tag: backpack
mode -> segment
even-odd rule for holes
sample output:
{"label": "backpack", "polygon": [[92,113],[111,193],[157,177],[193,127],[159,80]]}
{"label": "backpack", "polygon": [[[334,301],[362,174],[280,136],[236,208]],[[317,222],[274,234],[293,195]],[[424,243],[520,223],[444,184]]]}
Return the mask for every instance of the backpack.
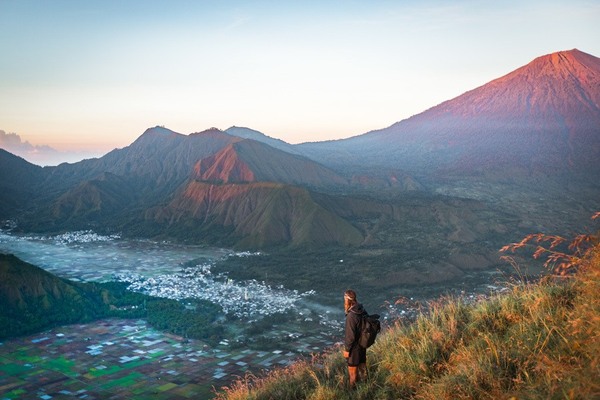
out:
{"label": "backpack", "polygon": [[370,347],[374,342],[378,333],[379,333],[381,329],[381,325],[379,319],[381,317],[377,314],[369,315],[365,312],[362,316],[361,321],[359,345],[364,348]]}

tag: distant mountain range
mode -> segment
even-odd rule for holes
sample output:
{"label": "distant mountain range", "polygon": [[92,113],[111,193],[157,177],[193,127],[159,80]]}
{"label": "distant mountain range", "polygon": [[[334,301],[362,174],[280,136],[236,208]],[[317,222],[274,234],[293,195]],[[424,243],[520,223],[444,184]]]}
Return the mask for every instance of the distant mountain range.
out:
{"label": "distant mountain range", "polygon": [[[128,147],[114,150],[101,158],[41,168],[0,149],[0,218],[15,220],[20,230],[54,232],[71,229],[117,231],[136,236],[171,238],[197,243],[256,248],[279,246],[371,246],[394,241],[383,228],[398,219],[408,193],[419,193],[419,207],[431,208],[443,201],[445,210],[454,209],[457,199],[435,197],[436,187],[460,181],[493,189],[497,183],[518,182],[529,191],[542,179],[555,181],[557,190],[564,190],[563,183],[582,182],[586,198],[599,198],[600,161],[600,59],[574,49],[544,56],[500,78],[389,127],[344,140],[292,145],[247,128],[233,127],[223,131],[214,128],[185,136],[162,127],[150,128]],[[483,231],[479,220],[439,217],[450,224],[447,240],[476,240]],[[471,232],[462,238],[457,232]]]}

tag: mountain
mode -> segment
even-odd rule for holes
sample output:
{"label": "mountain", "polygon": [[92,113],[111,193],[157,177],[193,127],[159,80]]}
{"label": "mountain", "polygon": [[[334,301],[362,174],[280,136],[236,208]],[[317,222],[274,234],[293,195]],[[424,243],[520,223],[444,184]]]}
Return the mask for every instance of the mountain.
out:
{"label": "mountain", "polygon": [[97,225],[102,221],[117,221],[124,216],[131,204],[136,204],[137,196],[131,189],[129,182],[120,176],[106,172],[93,179],[83,182],[59,196],[47,209],[48,213],[39,216],[41,222],[51,226],[57,221],[67,221],[70,226],[90,226]]}
{"label": "mountain", "polygon": [[223,245],[258,248],[275,246],[358,245],[364,240],[361,232],[346,220],[315,202],[308,187],[326,189],[348,186],[348,182],[341,176],[307,158],[285,152],[251,139],[243,139],[226,146],[220,151],[197,162],[192,175],[166,206],[154,208],[146,213],[146,220],[159,225],[162,233],[186,239],[192,236],[204,237]]}
{"label": "mountain", "polygon": [[[115,150],[100,158],[40,169],[37,181],[29,180],[35,193],[27,202],[26,212],[11,215],[18,223],[20,229],[27,231],[57,232],[78,229],[92,229],[103,232],[117,231],[134,236],[184,237],[188,241],[204,243],[217,240],[233,246],[297,246],[321,244],[355,245],[363,241],[360,232],[347,221],[312,201],[308,188],[323,190],[336,190],[348,186],[348,181],[331,170],[305,157],[284,152],[261,142],[230,135],[214,128],[198,133],[183,135],[161,127],[147,129],[131,146]],[[200,216],[203,202],[208,202],[211,206]],[[195,204],[187,195],[191,189],[194,193]],[[184,229],[197,235],[180,235]]]}
{"label": "mountain", "polygon": [[[440,221],[451,221],[436,243],[449,239],[454,231],[474,242],[505,228],[480,229],[479,217],[492,227],[504,225],[504,221],[520,220],[518,228],[562,230],[564,209],[576,210],[583,220],[597,204],[600,168],[600,59],[576,50],[545,55],[500,78],[389,127],[344,140],[291,145],[247,128],[231,127],[226,132],[213,128],[186,136],[160,126],[148,129],[128,147],[114,150],[100,158],[45,168],[36,167],[6,152],[0,152],[4,192],[0,199],[0,215],[15,220],[22,231],[56,231],[74,229],[94,229],[148,237],[175,237],[198,243],[266,247],[270,246],[389,245],[412,233],[398,229],[399,223],[429,232],[435,226],[430,219],[414,225],[415,216],[407,215],[399,221],[393,211],[412,203],[409,192],[424,194],[418,198],[425,210],[436,210]],[[435,203],[451,204],[456,199],[475,199],[487,208],[471,218],[467,227],[460,226],[461,213]],[[456,249],[445,249],[446,255]]]}
{"label": "mountain", "polygon": [[155,127],[147,130],[130,145],[122,149],[116,149],[98,159],[87,160],[73,164],[63,164],[51,169],[45,183],[47,187],[53,187],[62,190],[78,185],[85,180],[94,179],[106,172],[119,176],[129,181],[130,185],[134,188],[142,201],[154,201],[159,196],[167,195],[188,178],[192,167],[198,160],[213,154],[229,144],[242,139],[227,134],[215,128],[188,135],[184,135],[162,127]]}
{"label": "mountain", "polygon": [[24,230],[45,231],[76,229],[83,227],[95,229],[121,229],[133,220],[140,219],[144,209],[164,201],[193,174],[193,166],[199,160],[217,152],[229,144],[242,140],[214,128],[187,136],[161,127],[155,127],[147,130],[130,145],[122,149],[115,149],[101,158],[85,160],[77,163],[44,168],[35,186],[35,194],[26,200],[23,207],[27,212],[15,217]]}
{"label": "mountain", "polygon": [[269,182],[217,184],[191,180],[166,206],[154,208],[145,213],[147,220],[159,226],[157,232],[184,240],[196,237],[201,237],[219,245],[234,246],[245,248],[261,248],[277,246],[290,247],[340,245],[359,245],[363,240],[363,236],[359,230],[349,222],[317,203],[310,191],[304,188],[277,183]]}
{"label": "mountain", "polygon": [[344,140],[305,144],[298,146],[305,154],[330,166],[338,166],[350,163],[394,167],[421,174],[425,170],[446,176],[486,174],[488,178],[513,174],[528,176],[570,173],[600,176],[600,100],[600,59],[577,50],[572,50],[545,55],[502,77],[389,127]]}
{"label": "mountain", "polygon": [[349,183],[341,176],[307,158],[285,152],[256,141],[247,139],[229,145],[219,152],[197,162],[194,168],[194,178],[199,180],[226,183],[254,182],[258,181],[283,183],[295,185],[321,187],[344,186]]}
{"label": "mountain", "polygon": [[[600,122],[600,59],[575,49],[575,50],[554,53],[537,58],[527,65],[520,68],[477,89],[470,91],[455,99],[447,101],[432,109],[427,113],[430,117],[450,115],[472,118],[486,117],[501,122],[516,118],[534,128],[538,124],[557,128],[565,126],[570,129],[581,129],[582,123],[596,122],[590,127],[597,127]],[[579,115],[588,115],[583,121],[578,119]]]}
{"label": "mountain", "polygon": [[22,158],[14,155],[0,148],[0,218],[8,218],[12,215],[23,210],[23,205],[27,203],[36,193],[36,187],[40,185],[43,179],[43,169],[26,161]]}

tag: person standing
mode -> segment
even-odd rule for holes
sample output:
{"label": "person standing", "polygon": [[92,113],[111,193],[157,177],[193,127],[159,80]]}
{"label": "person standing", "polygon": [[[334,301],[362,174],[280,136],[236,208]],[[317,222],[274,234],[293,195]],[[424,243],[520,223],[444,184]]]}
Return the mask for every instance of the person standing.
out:
{"label": "person standing", "polygon": [[363,316],[366,312],[361,304],[357,300],[356,293],[349,289],[344,294],[344,307],[346,316],[345,325],[344,356],[347,360],[349,377],[350,388],[354,388],[357,382],[365,378],[367,373],[366,366],[366,348],[359,346],[361,322]]}

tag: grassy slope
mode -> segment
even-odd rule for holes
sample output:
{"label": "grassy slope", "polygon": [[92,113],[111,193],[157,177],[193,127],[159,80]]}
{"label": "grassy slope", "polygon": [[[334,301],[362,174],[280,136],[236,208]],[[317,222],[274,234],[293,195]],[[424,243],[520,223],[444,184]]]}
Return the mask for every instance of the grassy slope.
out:
{"label": "grassy slope", "polygon": [[368,351],[369,379],[359,385],[355,393],[347,390],[345,362],[339,349],[317,356],[312,361],[301,361],[286,369],[277,370],[265,377],[246,377],[216,395],[221,399],[465,399],[549,398],[590,399],[600,397],[600,244],[590,250],[576,275],[558,282],[548,279],[536,284],[517,284],[509,293],[472,305],[453,299],[433,304],[429,313],[421,315],[413,324],[405,325],[400,323],[388,329]]}

